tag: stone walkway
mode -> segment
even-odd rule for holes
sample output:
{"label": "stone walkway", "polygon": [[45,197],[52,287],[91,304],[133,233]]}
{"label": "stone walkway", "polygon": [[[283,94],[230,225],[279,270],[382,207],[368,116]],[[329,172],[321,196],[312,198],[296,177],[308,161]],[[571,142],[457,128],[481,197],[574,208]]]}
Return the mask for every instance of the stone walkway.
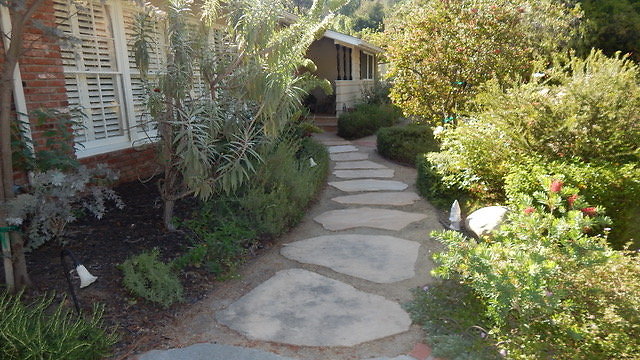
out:
{"label": "stone walkway", "polygon": [[184,359],[206,360],[229,359],[263,359],[267,360],[320,359],[338,360],[345,359],[424,359],[429,356],[416,355],[415,344],[421,341],[421,332],[400,305],[411,299],[410,289],[423,285],[431,281],[429,271],[432,267],[428,255],[436,246],[427,233],[440,228],[435,210],[415,193],[415,170],[385,161],[376,154],[371,139],[352,143],[330,135],[322,135],[317,138],[328,147],[332,162],[332,175],[319,200],[299,226],[283,238],[278,252],[274,251],[248,266],[255,266],[251,278],[229,283],[185,316],[168,343],[182,345],[170,350],[156,350],[140,355],[139,360]]}

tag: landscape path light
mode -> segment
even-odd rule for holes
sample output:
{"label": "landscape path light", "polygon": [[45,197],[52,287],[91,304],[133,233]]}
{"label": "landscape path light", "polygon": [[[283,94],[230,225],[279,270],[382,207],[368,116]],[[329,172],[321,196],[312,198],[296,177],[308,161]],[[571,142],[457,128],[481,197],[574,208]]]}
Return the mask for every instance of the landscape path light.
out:
{"label": "landscape path light", "polygon": [[69,290],[71,294],[77,313],[80,314],[80,308],[72,283],[70,275],[70,271],[68,267],[65,259],[67,256],[72,259],[75,268],[78,275],[80,279],[80,288],[84,288],[90,285],[97,280],[97,277],[91,274],[82,263],[81,264],[69,249],[63,248],[61,251],[61,261],[64,272],[69,286]]}

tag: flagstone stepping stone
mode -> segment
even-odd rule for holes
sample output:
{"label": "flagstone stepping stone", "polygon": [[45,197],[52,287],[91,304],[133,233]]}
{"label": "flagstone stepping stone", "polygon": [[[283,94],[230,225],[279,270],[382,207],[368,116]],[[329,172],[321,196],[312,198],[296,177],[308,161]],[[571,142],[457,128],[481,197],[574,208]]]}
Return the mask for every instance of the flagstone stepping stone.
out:
{"label": "flagstone stepping stone", "polygon": [[340,162],[336,163],[335,170],[353,169],[386,169],[387,167],[381,164],[366,160],[362,161],[350,161]]}
{"label": "flagstone stepping stone", "polygon": [[415,274],[414,267],[417,260],[420,243],[390,236],[378,235],[343,235],[327,235],[294,242],[286,245],[281,250],[281,254],[286,257],[299,262],[324,266],[337,272],[378,283],[386,284],[413,278]]}
{"label": "flagstone stepping stone", "polygon": [[329,182],[329,185],[333,186],[343,191],[348,192],[371,191],[401,191],[406,189],[408,185],[400,181],[388,180],[366,179],[362,179],[358,180],[352,180]]}
{"label": "flagstone stepping stone", "polygon": [[351,145],[340,145],[336,146],[329,146],[328,150],[330,154],[336,153],[355,152],[359,150],[355,147],[356,146]]}
{"label": "flagstone stepping stone", "polygon": [[312,272],[300,269],[290,269],[277,272],[274,276],[245,295],[224,310],[217,313],[216,317],[219,322],[253,339],[303,346],[351,346],[404,332],[409,329],[411,321],[407,313],[396,303],[377,295],[362,292],[349,285]]}
{"label": "flagstone stepping stone", "polygon": [[330,159],[333,161],[353,161],[364,160],[368,159],[368,154],[360,152],[349,152],[345,153],[342,153],[330,154]]}
{"label": "flagstone stepping stone", "polygon": [[395,171],[391,169],[363,169],[359,170],[337,170],[332,173],[339,178],[393,178]]}
{"label": "flagstone stepping stone", "polygon": [[375,208],[361,207],[363,208],[344,209],[327,211],[313,219],[322,225],[326,230],[337,231],[360,227],[368,227],[386,230],[399,231],[409,224],[426,218],[425,214],[405,212],[397,210]]}
{"label": "flagstone stepping stone", "polygon": [[336,197],[331,200],[344,204],[377,205],[383,205],[398,206],[409,205],[420,199],[419,195],[413,192],[373,192],[369,193],[366,193]]}
{"label": "flagstone stepping stone", "polygon": [[157,350],[150,351],[140,356],[137,360],[241,360],[294,360],[294,359],[259,350],[242,347],[228,345],[207,343],[199,343],[187,347],[164,350],[163,351]]}

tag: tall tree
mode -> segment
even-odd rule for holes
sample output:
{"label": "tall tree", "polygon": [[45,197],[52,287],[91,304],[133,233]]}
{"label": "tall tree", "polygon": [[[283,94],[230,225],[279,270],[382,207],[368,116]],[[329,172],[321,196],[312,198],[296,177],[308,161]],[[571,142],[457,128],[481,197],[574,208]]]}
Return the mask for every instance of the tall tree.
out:
{"label": "tall tree", "polygon": [[618,51],[625,53],[630,53],[632,58],[636,61],[640,61],[640,1],[636,0],[582,0],[581,2],[585,15],[588,20],[586,43],[583,50],[585,55],[589,53],[591,47],[602,49],[606,54],[611,55]]}

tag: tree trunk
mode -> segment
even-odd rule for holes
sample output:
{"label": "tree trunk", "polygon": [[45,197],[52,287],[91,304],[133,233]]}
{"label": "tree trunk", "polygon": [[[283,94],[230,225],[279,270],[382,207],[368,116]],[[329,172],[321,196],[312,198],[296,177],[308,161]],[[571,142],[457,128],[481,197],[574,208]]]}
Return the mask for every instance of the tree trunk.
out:
{"label": "tree trunk", "polygon": [[171,231],[175,231],[176,229],[173,223],[172,222],[175,204],[176,200],[165,200],[164,203],[163,219],[164,225],[166,230]]}
{"label": "tree trunk", "polygon": [[[0,206],[13,197],[13,173],[10,130],[11,120],[11,105],[13,86],[13,73],[15,68],[16,62],[6,57],[2,73],[0,93],[0,159],[1,163],[0,168]],[[12,242],[8,233],[4,233],[8,242],[8,247],[3,247],[4,264],[7,289],[11,292],[15,291],[16,287],[14,265],[14,257],[12,256],[11,245]],[[5,211],[0,211],[0,227],[7,227]],[[18,283],[18,288],[22,285]]]}
{"label": "tree trunk", "polygon": [[14,254],[13,259],[13,273],[17,289],[22,289],[26,287],[29,287],[33,284],[28,273],[26,260],[24,248],[24,239],[21,233],[15,232],[10,233],[12,252]]}

